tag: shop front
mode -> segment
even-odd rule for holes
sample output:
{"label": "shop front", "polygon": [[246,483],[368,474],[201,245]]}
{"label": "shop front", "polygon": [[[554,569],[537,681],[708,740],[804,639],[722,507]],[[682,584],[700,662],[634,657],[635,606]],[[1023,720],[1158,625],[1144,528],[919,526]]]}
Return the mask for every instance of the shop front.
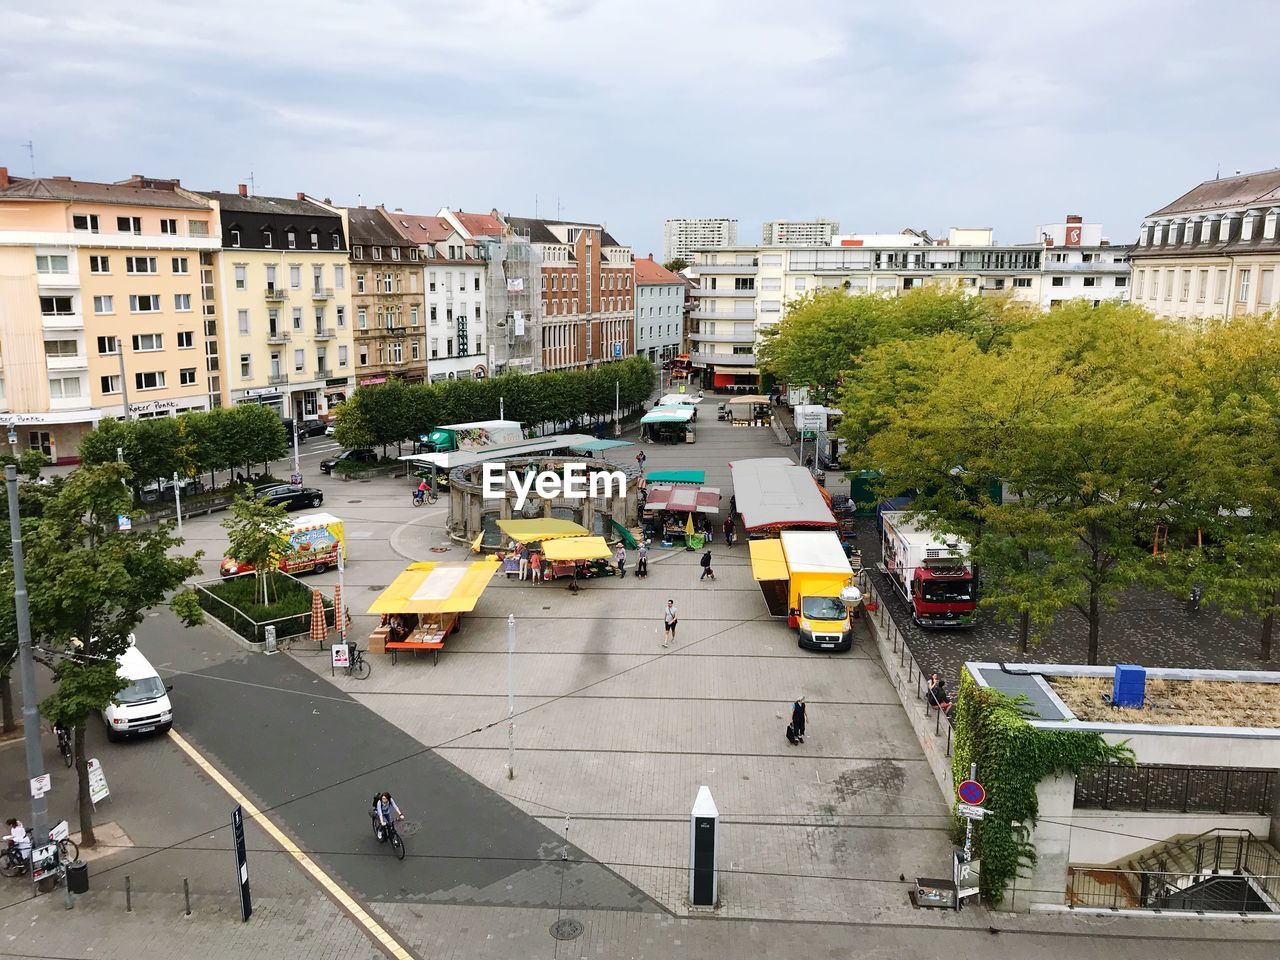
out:
{"label": "shop front", "polygon": [[78,410],[64,412],[0,414],[0,425],[5,443],[5,452],[17,457],[30,450],[39,453],[53,464],[73,464],[79,461],[79,445],[84,436],[94,428],[102,417],[101,411]]}

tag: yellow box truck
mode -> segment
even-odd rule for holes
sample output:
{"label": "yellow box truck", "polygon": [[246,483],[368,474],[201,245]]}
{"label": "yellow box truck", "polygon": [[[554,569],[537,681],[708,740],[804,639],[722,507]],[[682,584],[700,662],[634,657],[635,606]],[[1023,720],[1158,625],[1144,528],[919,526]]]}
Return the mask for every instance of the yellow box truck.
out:
{"label": "yellow box truck", "polygon": [[808,649],[836,651],[850,650],[852,643],[851,612],[861,598],[853,584],[854,574],[836,533],[831,531],[784,531],[778,539],[749,540],[753,576],[759,583],[771,615],[787,618],[789,626],[799,631],[799,646]]}

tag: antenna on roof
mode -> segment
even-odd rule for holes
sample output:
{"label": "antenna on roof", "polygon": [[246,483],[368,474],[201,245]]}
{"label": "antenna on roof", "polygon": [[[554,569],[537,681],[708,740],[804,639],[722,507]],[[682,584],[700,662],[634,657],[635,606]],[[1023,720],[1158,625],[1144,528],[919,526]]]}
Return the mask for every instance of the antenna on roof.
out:
{"label": "antenna on roof", "polygon": [[31,174],[32,178],[36,178],[36,172],[34,148],[33,141],[29,140],[23,145],[27,148],[29,154],[31,169]]}
{"label": "antenna on roof", "polygon": [[247,177],[250,192],[250,196],[254,196],[256,193],[256,188],[254,174],[252,170]]}
{"label": "antenna on roof", "polygon": [[1220,180],[1220,161],[1216,167],[1215,176],[1214,180]]}

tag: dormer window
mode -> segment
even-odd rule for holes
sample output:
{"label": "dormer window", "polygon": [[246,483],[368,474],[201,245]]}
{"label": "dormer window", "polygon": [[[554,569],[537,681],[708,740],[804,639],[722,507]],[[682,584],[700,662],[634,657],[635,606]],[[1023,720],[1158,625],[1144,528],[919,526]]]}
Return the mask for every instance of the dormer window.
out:
{"label": "dormer window", "polygon": [[400,250],[398,247],[390,248],[390,256],[391,260],[396,261],[400,260]]}
{"label": "dormer window", "polygon": [[229,228],[230,247],[241,247],[241,234],[239,228],[235,227]]}
{"label": "dormer window", "polygon": [[273,248],[273,232],[269,229],[264,229],[263,234],[263,244],[265,248]]}
{"label": "dormer window", "polygon": [[381,259],[382,252],[382,248],[379,246],[373,246],[372,249],[372,259],[377,260]]}
{"label": "dormer window", "polygon": [[416,246],[410,249],[410,261],[419,261],[419,250]]}
{"label": "dormer window", "polygon": [[360,245],[353,245],[351,255],[353,260],[358,260],[363,259],[363,247]]}
{"label": "dormer window", "polygon": [[287,245],[288,249],[297,249],[297,235],[296,230],[289,229],[286,234]]}
{"label": "dormer window", "polygon": [[311,249],[318,249],[319,245],[319,236],[318,232],[313,230],[310,234]]}
{"label": "dormer window", "polygon": [[331,236],[333,250],[341,250],[341,238],[338,232],[334,232]]}

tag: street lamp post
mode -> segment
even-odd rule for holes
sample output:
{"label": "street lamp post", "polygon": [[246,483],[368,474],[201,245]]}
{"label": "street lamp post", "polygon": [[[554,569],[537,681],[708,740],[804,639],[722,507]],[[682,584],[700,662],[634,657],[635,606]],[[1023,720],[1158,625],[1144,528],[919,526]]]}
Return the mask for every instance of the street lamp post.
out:
{"label": "street lamp post", "polygon": [[127,376],[125,366],[123,340],[117,340],[117,352],[120,374],[124,420],[128,421],[130,418],[130,405],[127,387]]}
{"label": "street lamp post", "polygon": [[177,533],[180,538],[183,534],[181,504],[181,495],[179,485],[179,476],[177,471],[174,471],[173,476],[175,504],[176,513]]}
{"label": "street lamp post", "polygon": [[514,779],[514,667],[513,662],[515,639],[515,619],[513,614],[508,615],[508,656],[507,660],[508,686],[508,754],[507,773],[508,779]]}
{"label": "street lamp post", "polygon": [[23,703],[23,721],[27,771],[31,796],[31,835],[34,845],[43,846],[48,835],[47,806],[43,791],[37,792],[34,785],[44,774],[42,753],[40,745],[40,730],[27,589],[25,578],[23,546],[19,512],[17,472],[15,464],[7,464],[5,470],[12,550],[19,666]]}
{"label": "street lamp post", "polygon": [[296,416],[292,419],[293,429],[293,471],[295,482],[300,484],[301,478],[299,447],[298,420]]}

